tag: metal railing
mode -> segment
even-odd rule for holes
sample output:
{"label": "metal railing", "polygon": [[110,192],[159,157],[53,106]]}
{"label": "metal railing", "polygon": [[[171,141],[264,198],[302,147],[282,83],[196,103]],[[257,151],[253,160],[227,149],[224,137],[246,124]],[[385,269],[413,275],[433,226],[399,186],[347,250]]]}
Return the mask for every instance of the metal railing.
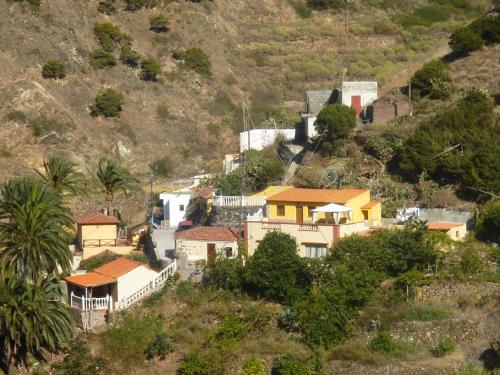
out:
{"label": "metal railing", "polygon": [[266,203],[266,197],[262,196],[214,196],[214,201],[212,205],[222,207],[234,207],[245,206],[243,207],[252,206],[250,207],[264,206]]}

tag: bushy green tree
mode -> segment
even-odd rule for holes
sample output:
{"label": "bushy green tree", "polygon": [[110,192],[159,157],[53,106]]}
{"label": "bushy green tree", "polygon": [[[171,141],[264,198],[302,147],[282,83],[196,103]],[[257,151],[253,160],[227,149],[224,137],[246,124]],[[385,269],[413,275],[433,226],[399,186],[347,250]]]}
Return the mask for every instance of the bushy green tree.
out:
{"label": "bushy green tree", "polygon": [[275,360],[271,372],[272,375],[313,375],[314,373],[312,366],[307,362],[301,360],[290,354],[281,356]]}
{"label": "bushy green tree", "polygon": [[174,51],[173,57],[178,60],[182,60],[185,67],[194,71],[202,76],[211,76],[211,63],[209,57],[202,49],[198,48],[191,48],[184,51]]}
{"label": "bushy green tree", "polygon": [[114,117],[118,116],[121,111],[124,100],[123,95],[119,92],[113,89],[107,89],[96,96],[95,103],[91,105],[91,115],[95,117],[102,115],[106,117]]}
{"label": "bushy green tree", "polygon": [[205,356],[203,356],[197,352],[191,350],[182,360],[177,371],[177,375],[211,375],[210,370],[210,366],[209,362]]}
{"label": "bushy green tree", "polygon": [[156,60],[152,58],[144,59],[141,63],[141,78],[145,81],[157,81],[157,75],[159,75],[161,71],[161,65]]}
{"label": "bushy green tree", "polygon": [[141,61],[141,57],[139,53],[133,49],[130,45],[124,45],[123,47],[122,45],[120,59],[122,63],[130,67],[135,68],[139,67],[140,61]]}
{"label": "bushy green tree", "polygon": [[167,32],[169,29],[169,17],[163,14],[161,14],[154,16],[150,17],[150,30],[151,30],[158,33]]}
{"label": "bushy green tree", "polygon": [[468,27],[463,27],[454,31],[451,35],[449,41],[449,45],[453,52],[465,55],[473,51],[481,49],[483,45],[483,41],[480,35]]}
{"label": "bushy green tree", "polygon": [[481,209],[476,225],[476,237],[482,241],[492,242],[500,244],[500,201],[493,201]]}
{"label": "bushy green tree", "polygon": [[413,76],[411,80],[411,84],[412,94],[422,97],[432,94],[433,85],[432,84],[433,81],[450,82],[451,79],[448,71],[449,69],[447,65],[443,62],[439,60],[435,60],[424,64],[422,68],[417,71]]}
{"label": "bushy green tree", "polygon": [[319,136],[320,135],[323,142],[327,142],[334,144],[339,140],[345,139],[350,135],[351,131],[355,128],[356,124],[355,110],[353,108],[340,104],[331,104],[322,109],[319,113],[314,124],[316,130]]}
{"label": "bushy green tree", "polygon": [[66,69],[64,64],[58,59],[52,59],[45,62],[42,69],[42,74],[43,78],[47,78],[47,79],[51,78],[56,79],[63,79],[66,75]]}
{"label": "bushy green tree", "polygon": [[112,53],[101,49],[99,49],[90,53],[89,58],[90,65],[95,69],[102,69],[108,67],[112,67],[117,64],[116,59]]}
{"label": "bushy green tree", "polygon": [[498,12],[493,13],[480,17],[472,22],[468,27],[473,31],[479,34],[483,41],[485,45],[494,44],[500,42],[500,19],[498,16]]}
{"label": "bushy green tree", "polygon": [[101,46],[102,50],[109,52],[113,51],[117,44],[126,44],[130,43],[131,39],[129,36],[123,33],[118,26],[108,22],[104,23],[96,23],[94,26],[94,33],[98,41]]}
{"label": "bushy green tree", "polygon": [[306,292],[310,283],[309,276],[299,255],[296,242],[294,238],[287,234],[279,232],[268,232],[257,248],[253,256],[249,258],[247,265],[244,271],[244,277],[245,287],[249,292],[272,300],[283,301],[290,301],[298,298]]}

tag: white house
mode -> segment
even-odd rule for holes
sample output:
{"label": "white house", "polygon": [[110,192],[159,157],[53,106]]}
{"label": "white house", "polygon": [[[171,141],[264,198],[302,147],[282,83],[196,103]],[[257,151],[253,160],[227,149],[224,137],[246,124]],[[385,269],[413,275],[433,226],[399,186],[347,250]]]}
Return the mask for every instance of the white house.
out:
{"label": "white house", "polygon": [[342,83],[341,98],[341,103],[344,105],[349,106],[355,109],[356,113],[356,117],[358,117],[364,107],[368,105],[373,103],[378,97],[378,86],[377,81],[349,81]]}
{"label": "white house", "polygon": [[164,209],[164,220],[169,221],[169,228],[177,228],[180,222],[186,220],[186,213],[188,205],[194,193],[189,190],[185,191],[168,192],[160,193],[159,198],[163,201]]}
{"label": "white house", "polygon": [[[280,135],[286,140],[293,140],[295,137],[295,129],[253,129],[248,131],[240,133],[240,152],[242,153],[250,148],[251,149],[260,151],[264,148],[273,144]],[[250,137],[250,145],[248,144],[249,140]]]}
{"label": "white house", "polygon": [[210,262],[216,259],[217,255],[222,254],[226,257],[231,258],[238,256],[238,236],[231,228],[223,227],[196,227],[189,230],[176,233],[175,238],[176,248],[176,252],[181,252],[185,254],[190,261],[204,260]]}

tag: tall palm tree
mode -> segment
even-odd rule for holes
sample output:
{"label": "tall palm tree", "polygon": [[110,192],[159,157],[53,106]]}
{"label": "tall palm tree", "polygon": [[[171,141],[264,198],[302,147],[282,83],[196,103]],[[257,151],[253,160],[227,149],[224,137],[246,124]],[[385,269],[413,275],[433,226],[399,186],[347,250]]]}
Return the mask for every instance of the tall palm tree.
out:
{"label": "tall palm tree", "polygon": [[43,172],[35,170],[44,181],[55,190],[64,195],[64,194],[77,195],[85,193],[84,182],[84,175],[76,169],[77,165],[63,157],[50,157],[43,162]]}
{"label": "tall palm tree", "polygon": [[9,181],[0,188],[0,263],[3,267],[12,268],[18,275],[35,279],[40,273],[56,274],[62,271],[70,271],[71,254],[68,247],[71,238],[67,230],[73,223],[68,209],[63,206],[61,196],[41,181],[33,178],[24,178],[24,179]]}
{"label": "tall palm tree", "polygon": [[8,270],[3,269],[0,273],[0,366],[7,374],[13,365],[26,364],[29,353],[38,358],[43,358],[43,350],[54,351],[70,339],[73,333],[73,323],[69,312],[61,302],[62,291],[54,276],[50,275],[33,280],[28,278],[20,278],[12,269]]}
{"label": "tall palm tree", "polygon": [[120,165],[117,161],[104,158],[101,158],[99,162],[96,174],[96,182],[100,191],[105,194],[106,201],[108,202],[108,213],[113,203],[116,192],[123,192],[126,197],[128,193],[132,191],[136,191],[140,189],[139,180],[133,176],[127,168]]}

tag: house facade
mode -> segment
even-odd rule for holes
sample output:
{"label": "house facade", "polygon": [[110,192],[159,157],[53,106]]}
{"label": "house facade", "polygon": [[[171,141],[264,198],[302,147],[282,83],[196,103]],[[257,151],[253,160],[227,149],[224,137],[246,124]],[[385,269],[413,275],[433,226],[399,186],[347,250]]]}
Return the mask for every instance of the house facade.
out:
{"label": "house facade", "polygon": [[76,224],[76,249],[82,252],[82,259],[86,259],[99,254],[107,250],[119,255],[126,255],[133,251],[134,247],[125,239],[118,238],[118,228],[119,220],[113,216],[109,216],[99,213],[87,213],[87,214],[75,217],[74,220]]}
{"label": "house facade", "polygon": [[370,229],[381,225],[381,203],[370,199],[370,190],[356,189],[313,189],[291,188],[272,196],[267,199],[265,216],[261,218],[249,217],[245,223],[245,248],[248,255],[252,255],[266,234],[271,231],[279,231],[292,235],[297,241],[300,255],[313,257],[326,255],[326,250],[337,239],[356,233],[368,232]]}
{"label": "house facade", "polygon": [[228,258],[235,258],[238,254],[238,237],[235,231],[227,227],[196,227],[185,231],[179,232],[175,234],[175,244],[176,252],[182,253],[187,256],[189,261],[196,261],[203,260],[207,262],[212,262],[221,254]]}
{"label": "house facade", "polygon": [[440,222],[436,222],[428,224],[428,229],[432,231],[439,231],[445,233],[451,239],[455,241],[462,241],[466,237],[467,233],[466,224],[464,223]]}
{"label": "house facade", "polygon": [[187,208],[191,199],[194,194],[191,190],[185,190],[181,191],[160,193],[159,197],[163,202],[164,221],[165,219],[168,223],[169,228],[177,228],[180,222],[186,220]]}

